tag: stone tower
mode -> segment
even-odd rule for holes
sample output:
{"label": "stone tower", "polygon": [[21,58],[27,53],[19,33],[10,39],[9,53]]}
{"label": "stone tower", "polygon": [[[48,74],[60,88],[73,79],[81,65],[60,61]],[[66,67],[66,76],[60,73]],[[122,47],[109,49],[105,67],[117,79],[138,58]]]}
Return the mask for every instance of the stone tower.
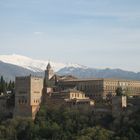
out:
{"label": "stone tower", "polygon": [[54,75],[54,72],[49,62],[47,66],[47,68],[46,66],[44,81],[43,94],[43,103],[46,103],[46,99],[47,99],[49,94],[52,93],[53,90],[52,85],[51,79]]}
{"label": "stone tower", "polygon": [[29,75],[31,76],[16,77],[15,82],[15,104],[14,117],[28,117],[34,119],[37,112],[39,110],[40,104],[42,100],[42,96],[43,82],[43,78],[34,76]]}
{"label": "stone tower", "polygon": [[54,76],[54,72],[49,62],[48,64],[45,71],[45,86],[47,86],[48,81]]}

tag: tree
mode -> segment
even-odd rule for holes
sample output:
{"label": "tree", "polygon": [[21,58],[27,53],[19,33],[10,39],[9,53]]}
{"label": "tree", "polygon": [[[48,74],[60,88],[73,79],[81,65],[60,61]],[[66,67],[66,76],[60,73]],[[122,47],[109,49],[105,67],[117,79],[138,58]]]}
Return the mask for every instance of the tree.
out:
{"label": "tree", "polygon": [[0,81],[0,93],[6,93],[6,83],[3,77],[4,76],[1,76]]}
{"label": "tree", "polygon": [[128,87],[125,91],[125,95],[128,96],[132,95],[131,94],[131,91]]}
{"label": "tree", "polygon": [[81,131],[80,131],[79,135],[76,139],[76,140],[80,140],[86,138],[84,139],[91,140],[111,140],[111,139],[113,135],[114,134],[110,131],[100,127],[91,127],[93,128],[88,128],[84,129]]}
{"label": "tree", "polygon": [[124,95],[122,87],[118,87],[116,90],[116,94],[117,96],[121,96]]}

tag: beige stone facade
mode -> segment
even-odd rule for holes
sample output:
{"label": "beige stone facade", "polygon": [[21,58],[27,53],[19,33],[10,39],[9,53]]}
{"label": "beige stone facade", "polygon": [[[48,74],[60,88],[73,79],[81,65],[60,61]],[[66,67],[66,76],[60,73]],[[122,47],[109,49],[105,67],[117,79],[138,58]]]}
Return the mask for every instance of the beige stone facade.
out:
{"label": "beige stone facade", "polygon": [[16,77],[15,82],[15,106],[14,117],[30,117],[34,119],[36,114],[38,110],[42,99],[43,82],[43,78],[39,77],[29,76],[25,76],[27,77]]}
{"label": "beige stone facade", "polygon": [[140,96],[140,81],[127,80],[115,79],[76,79],[72,80],[69,80],[61,81],[58,83],[60,90],[64,90],[70,88],[78,88],[76,89],[85,92],[87,96],[91,98],[96,99],[106,98],[107,95],[110,94],[114,96],[115,94],[116,96],[116,90],[118,87],[122,87],[125,91],[125,92],[131,96]]}

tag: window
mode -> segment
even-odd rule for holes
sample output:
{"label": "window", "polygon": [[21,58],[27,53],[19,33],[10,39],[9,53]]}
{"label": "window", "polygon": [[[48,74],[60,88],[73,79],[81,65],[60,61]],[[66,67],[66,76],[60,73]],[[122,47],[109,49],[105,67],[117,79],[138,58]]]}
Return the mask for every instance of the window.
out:
{"label": "window", "polygon": [[25,98],[25,103],[27,103],[27,100]]}

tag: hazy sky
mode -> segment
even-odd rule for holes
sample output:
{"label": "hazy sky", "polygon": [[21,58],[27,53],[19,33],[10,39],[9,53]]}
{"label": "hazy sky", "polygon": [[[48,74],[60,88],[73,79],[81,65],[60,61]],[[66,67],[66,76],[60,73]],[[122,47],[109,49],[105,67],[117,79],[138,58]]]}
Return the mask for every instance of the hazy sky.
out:
{"label": "hazy sky", "polygon": [[19,54],[28,56],[34,58],[45,59],[45,60],[49,59],[53,61],[62,62],[70,62],[77,63],[97,68],[103,68],[107,67],[114,68],[119,68],[136,71],[140,71],[140,0],[0,0],[0,54]]}

